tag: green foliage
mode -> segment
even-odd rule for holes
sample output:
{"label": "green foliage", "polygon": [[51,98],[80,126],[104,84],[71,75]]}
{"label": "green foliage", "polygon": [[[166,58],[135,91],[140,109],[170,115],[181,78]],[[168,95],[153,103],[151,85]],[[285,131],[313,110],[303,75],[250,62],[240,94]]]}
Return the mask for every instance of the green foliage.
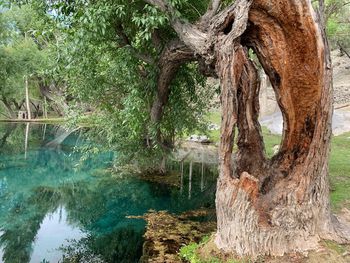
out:
{"label": "green foliage", "polygon": [[[158,144],[152,143],[152,148],[146,148],[146,139],[155,142],[157,129],[150,121],[150,112],[157,90],[157,81],[159,70],[157,64],[164,46],[176,36],[168,24],[167,18],[157,9],[139,0],[130,2],[125,0],[113,1],[106,0],[87,3],[83,1],[67,2],[62,1],[56,2],[47,8],[53,9],[58,14],[55,18],[61,33],[56,47],[59,55],[55,70],[60,76],[67,87],[67,93],[72,99],[69,116],[73,125],[85,119],[84,113],[90,109],[93,113],[89,120],[94,128],[90,130],[92,136],[98,134],[103,138],[109,147],[118,151],[118,161],[128,162],[139,156],[145,157],[143,163],[150,163],[153,158],[157,159],[164,151]],[[205,86],[205,78],[199,73],[195,62],[182,66],[171,84],[171,91],[168,103],[165,109],[160,128],[164,137],[174,139],[194,130],[202,129],[206,126],[202,115],[207,109],[213,92],[210,87]],[[185,8],[190,1],[173,1],[174,5],[181,10],[186,10],[186,18],[191,19],[198,15],[192,10],[204,7],[203,3],[199,4],[192,4],[190,11]]]}
{"label": "green foliage", "polygon": [[349,19],[350,11],[350,5],[348,1],[342,0],[327,0],[325,10],[325,17],[327,21],[326,27],[328,36],[331,43],[334,48],[338,47],[337,46],[337,42],[341,43],[344,47],[350,47],[350,23]]}
{"label": "green foliage", "polygon": [[19,7],[13,5],[8,9],[4,9],[0,14],[0,25],[2,23],[0,35],[0,92],[0,100],[9,104],[7,110],[12,107],[13,112],[18,109],[25,97],[24,90],[24,77],[27,76],[29,80],[30,97],[36,99],[40,99],[40,94],[37,81],[37,76],[44,76],[52,58],[49,49],[51,35],[46,31],[49,26],[47,17],[43,16],[38,10],[34,10],[30,6],[26,5]]}
{"label": "green foliage", "polygon": [[179,252],[180,258],[181,256],[184,260],[185,259],[191,263],[202,263],[202,262],[197,253],[197,251],[201,246],[209,241],[210,237],[211,236],[205,236],[200,243],[196,243],[192,242],[188,245],[182,247]]}
{"label": "green foliage", "polygon": [[185,246],[180,249],[180,256],[185,259],[192,263],[199,263],[201,262],[197,254],[196,253],[197,248],[198,250],[199,245],[196,243],[190,243],[189,245]]}
{"label": "green foliage", "polygon": [[186,260],[191,263],[225,263],[223,262],[230,263],[239,263],[248,262],[250,261],[242,260],[243,261],[232,259],[228,259],[227,261],[223,261],[215,256],[211,256],[210,258],[205,259],[201,259],[198,253],[198,249],[202,247],[207,243],[208,243],[211,237],[212,236],[206,236],[198,243],[193,243],[193,242],[188,245],[182,247],[179,252],[180,257]]}

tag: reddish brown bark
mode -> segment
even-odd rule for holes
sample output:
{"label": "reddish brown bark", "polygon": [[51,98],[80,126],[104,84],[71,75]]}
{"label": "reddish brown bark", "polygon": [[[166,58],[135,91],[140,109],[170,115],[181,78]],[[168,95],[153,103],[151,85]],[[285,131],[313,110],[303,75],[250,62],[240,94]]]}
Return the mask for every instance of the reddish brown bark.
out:
{"label": "reddish brown bark", "polygon": [[[271,1],[258,0],[253,2],[249,14],[249,26],[242,38],[242,44],[254,49],[274,88],[284,119],[284,132],[279,153],[271,161],[266,161],[261,143],[259,127],[257,123],[257,97],[255,80],[257,75],[246,56],[237,62],[250,69],[248,74],[241,74],[240,88],[244,94],[238,97],[238,107],[242,117],[238,119],[239,134],[236,170],[232,173],[227,171],[227,162],[222,161],[216,199],[218,218],[218,229],[216,242],[222,249],[243,255],[247,254],[254,257],[260,254],[282,255],[287,252],[308,250],[316,247],[320,238],[327,238],[342,242],[349,242],[349,231],[334,220],[330,212],[329,201],[328,165],[331,130],[332,97],[331,76],[327,43],[320,28],[315,22],[310,3],[306,1],[278,1],[271,6]],[[223,105],[223,115],[231,110]],[[221,147],[221,155],[227,149]],[[226,135],[223,129],[222,138]]]}
{"label": "reddish brown bark", "polygon": [[[209,66],[215,62],[216,75],[220,78],[221,88],[222,120],[220,150],[220,174],[218,180],[216,202],[218,226],[215,243],[223,250],[253,257],[260,255],[281,255],[288,252],[303,251],[317,247],[319,239],[325,238],[343,242],[350,242],[350,230],[335,220],[330,211],[329,198],[328,165],[331,131],[332,101],[331,67],[328,46],[320,19],[316,18],[309,0],[292,1],[286,0],[277,1],[263,0],[238,0],[212,17],[208,23],[207,29],[203,30],[203,24],[199,27],[180,20],[174,13],[174,9],[163,0],[148,0],[148,2],[157,5],[165,12],[169,13],[170,20],[174,28],[184,43],[202,57]],[[249,60],[247,48],[253,48],[273,86],[284,121],[284,130],[280,150],[271,160],[266,159],[258,118],[259,106],[258,102],[259,82],[255,65]],[[233,161],[232,156],[235,126],[238,128],[238,150]]]}

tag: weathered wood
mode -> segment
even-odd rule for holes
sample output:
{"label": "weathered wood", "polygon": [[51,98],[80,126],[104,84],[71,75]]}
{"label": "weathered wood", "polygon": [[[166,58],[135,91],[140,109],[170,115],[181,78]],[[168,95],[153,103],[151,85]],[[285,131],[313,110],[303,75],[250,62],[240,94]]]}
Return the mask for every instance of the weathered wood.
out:
{"label": "weathered wood", "polygon": [[[156,5],[170,17],[170,22],[182,41],[209,65],[214,65],[216,74],[220,78],[221,90],[222,117],[220,151],[220,173],[217,186],[216,202],[218,226],[216,237],[216,244],[225,251],[256,257],[260,255],[282,255],[287,252],[300,251],[316,248],[319,240],[325,238],[343,242],[350,242],[350,232],[348,227],[341,224],[331,215],[329,201],[328,164],[331,133],[332,99],[332,75],[328,44],[320,16],[316,17],[309,0],[294,1],[284,0],[279,1],[261,0],[250,1],[238,0],[211,17],[207,27],[192,25],[175,16],[175,9],[165,0],[147,0]],[[283,114],[284,124],[283,138],[279,152],[270,160],[266,159],[258,118],[258,96],[259,78],[254,64],[249,61],[247,47],[254,50],[275,91],[278,104]],[[238,150],[234,168],[232,164],[232,155],[235,127],[238,127]],[[205,16],[202,21],[209,21]]]}
{"label": "weathered wood", "polygon": [[[284,119],[284,131],[280,151],[271,161],[265,162],[261,145],[253,143],[260,141],[258,131],[258,127],[247,122],[253,109],[243,105],[249,105],[249,96],[239,98],[242,117],[237,123],[242,127],[239,131],[242,143],[239,152],[247,157],[237,160],[236,174],[227,174],[228,168],[222,162],[217,191],[218,230],[216,240],[217,245],[226,251],[255,257],[262,254],[281,255],[287,252],[300,251],[316,248],[320,238],[332,239],[341,242],[349,242],[349,232],[344,226],[333,220],[329,204],[328,164],[331,129],[332,99],[331,71],[328,47],[320,26],[316,24],[311,5],[308,1],[279,1],[271,5],[270,1],[258,0],[253,2],[249,15],[249,26],[242,37],[242,44],[254,49],[274,88]],[[246,78],[242,83],[242,88],[250,83],[252,78]],[[251,143],[256,152],[252,152],[250,145]],[[246,140],[248,134],[255,135]],[[250,88],[250,92],[254,93],[254,88]]]}
{"label": "weathered wood", "polygon": [[180,66],[195,59],[194,52],[185,45],[179,40],[172,40],[169,44],[165,46],[160,56],[158,63],[159,72],[157,78],[157,92],[154,99],[151,109],[151,123],[156,126],[156,139],[161,146],[166,147],[171,147],[172,142],[167,138],[163,138],[159,126],[164,112],[164,108],[168,101],[171,90],[171,83],[176,76],[177,71],[179,70]]}

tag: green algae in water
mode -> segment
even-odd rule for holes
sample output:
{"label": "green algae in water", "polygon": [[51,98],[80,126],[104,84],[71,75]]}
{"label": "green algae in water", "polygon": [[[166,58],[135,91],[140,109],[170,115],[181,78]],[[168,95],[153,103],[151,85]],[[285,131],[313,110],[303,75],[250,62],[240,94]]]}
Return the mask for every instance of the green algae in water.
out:
{"label": "green algae in water", "polygon": [[[201,178],[201,165],[193,165],[193,180],[190,188],[188,182],[188,165],[184,167],[183,186],[179,188],[146,181],[133,176],[114,177],[102,171],[109,167],[113,159],[113,153],[105,152],[91,154],[82,161],[81,154],[73,148],[85,146],[80,131],[66,135],[61,126],[32,124],[1,124],[0,131],[0,262],[10,263],[47,262],[137,262],[141,255],[145,222],[140,219],[127,219],[128,215],[142,215],[150,209],[158,210],[167,210],[173,213],[177,213],[205,206],[213,206],[214,202],[216,170],[207,166],[204,181],[200,182]],[[62,135],[66,136],[61,143],[51,143]],[[27,127],[29,132],[26,140]],[[175,169],[180,165],[174,165]]]}

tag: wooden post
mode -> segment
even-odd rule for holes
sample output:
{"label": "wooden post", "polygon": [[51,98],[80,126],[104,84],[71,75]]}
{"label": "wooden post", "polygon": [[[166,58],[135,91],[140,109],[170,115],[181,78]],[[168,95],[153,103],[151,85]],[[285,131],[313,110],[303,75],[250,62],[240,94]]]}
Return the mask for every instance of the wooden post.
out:
{"label": "wooden post", "polygon": [[48,116],[47,115],[47,100],[45,96],[44,95],[44,99],[43,112],[44,118],[46,118],[46,120]]}
{"label": "wooden post", "polygon": [[188,192],[189,190],[188,195],[188,199],[191,199],[192,183],[192,173],[193,167],[193,163],[191,160],[189,170],[189,187]]}
{"label": "wooden post", "polygon": [[28,120],[31,120],[31,112],[30,108],[29,95],[28,82],[28,78],[26,74],[25,76],[25,90],[26,100],[27,116]]}

